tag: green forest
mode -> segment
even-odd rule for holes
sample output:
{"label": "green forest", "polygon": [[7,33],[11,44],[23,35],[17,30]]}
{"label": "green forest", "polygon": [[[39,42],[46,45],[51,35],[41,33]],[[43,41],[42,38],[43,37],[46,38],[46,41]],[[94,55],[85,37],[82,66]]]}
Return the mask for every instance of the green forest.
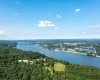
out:
{"label": "green forest", "polygon": [[[0,80],[100,80],[100,69],[92,66],[87,66],[75,64],[71,64],[71,63],[59,60],[56,60],[52,58],[46,56],[42,54],[37,52],[25,51],[19,50],[13,47],[12,48],[12,44],[7,45],[5,46],[6,45],[1,45],[0,48]],[[14,42],[13,44],[15,44]]]}

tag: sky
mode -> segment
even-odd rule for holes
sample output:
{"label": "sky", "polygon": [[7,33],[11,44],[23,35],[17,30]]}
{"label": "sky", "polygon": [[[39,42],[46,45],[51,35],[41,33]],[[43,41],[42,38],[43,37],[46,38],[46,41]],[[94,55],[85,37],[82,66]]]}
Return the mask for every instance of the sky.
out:
{"label": "sky", "polygon": [[100,38],[100,0],[0,0],[0,40],[7,40],[29,39],[64,39],[88,38]]}

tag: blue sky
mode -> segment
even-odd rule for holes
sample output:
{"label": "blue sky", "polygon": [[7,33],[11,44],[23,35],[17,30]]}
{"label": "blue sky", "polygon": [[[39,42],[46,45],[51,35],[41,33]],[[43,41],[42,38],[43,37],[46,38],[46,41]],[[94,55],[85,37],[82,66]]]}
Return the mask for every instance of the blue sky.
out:
{"label": "blue sky", "polygon": [[0,0],[0,39],[57,39],[62,38],[60,39],[77,38],[100,38],[100,0]]}

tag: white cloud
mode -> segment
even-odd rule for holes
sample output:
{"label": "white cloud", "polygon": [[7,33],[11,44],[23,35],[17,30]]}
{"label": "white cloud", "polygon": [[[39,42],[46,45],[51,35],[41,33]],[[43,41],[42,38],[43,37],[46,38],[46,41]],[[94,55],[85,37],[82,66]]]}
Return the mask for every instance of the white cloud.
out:
{"label": "white cloud", "polygon": [[62,18],[62,16],[60,15],[56,15],[56,18]]}
{"label": "white cloud", "polygon": [[48,20],[44,21],[39,21],[38,27],[45,27],[43,28],[48,27],[54,27],[56,25],[54,24],[50,21],[46,21]]}
{"label": "white cloud", "polygon": [[74,12],[80,12],[80,9],[78,8],[74,10],[76,11]]}
{"label": "white cloud", "polygon": [[86,32],[81,32],[82,34],[86,34]]}
{"label": "white cloud", "polygon": [[92,26],[87,26],[90,28],[100,28],[100,25],[90,25]]}
{"label": "white cloud", "polygon": [[0,36],[7,36],[12,34],[12,32],[7,32],[3,30],[0,30]]}
{"label": "white cloud", "polygon": [[4,34],[4,31],[2,30],[0,30],[0,36]]}

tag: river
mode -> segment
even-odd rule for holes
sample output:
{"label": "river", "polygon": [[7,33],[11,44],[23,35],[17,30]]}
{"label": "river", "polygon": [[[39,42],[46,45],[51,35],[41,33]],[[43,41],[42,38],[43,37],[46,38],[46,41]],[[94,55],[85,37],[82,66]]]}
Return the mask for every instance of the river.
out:
{"label": "river", "polygon": [[99,57],[95,57],[87,56],[79,54],[75,54],[71,52],[57,52],[45,49],[43,49],[43,48],[38,46],[34,46],[34,45],[25,41],[26,42],[22,41],[24,42],[18,42],[17,49],[20,49],[26,51],[30,51],[39,52],[46,55],[46,56],[51,57],[56,59],[61,60],[67,61],[74,64],[86,65],[93,66],[100,68],[100,61],[99,63],[100,59]]}

